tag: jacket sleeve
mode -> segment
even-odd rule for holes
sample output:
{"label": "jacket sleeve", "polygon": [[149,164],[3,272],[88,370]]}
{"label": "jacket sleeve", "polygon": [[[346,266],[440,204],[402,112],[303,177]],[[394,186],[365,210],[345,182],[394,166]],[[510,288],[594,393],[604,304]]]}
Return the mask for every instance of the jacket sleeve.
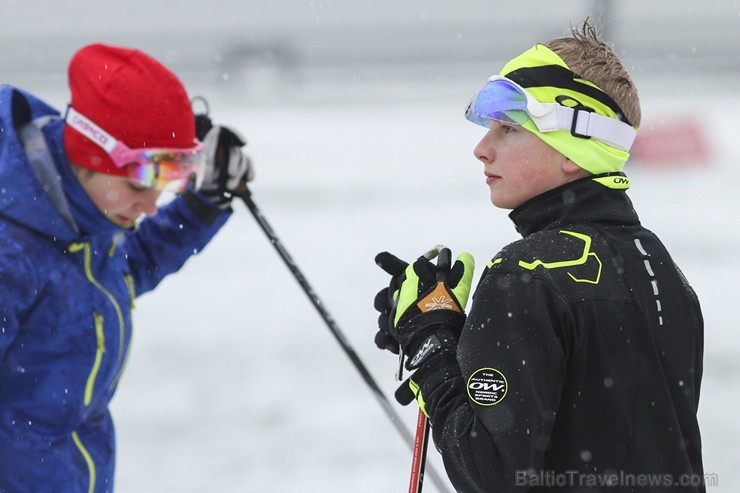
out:
{"label": "jacket sleeve", "polygon": [[156,287],[164,277],[179,270],[191,256],[201,251],[230,217],[231,211],[223,211],[210,204],[210,202],[195,192],[187,192],[162,208],[154,216],[144,219],[135,230],[127,233],[124,245],[135,286],[137,295],[150,291]]}
{"label": "jacket sleeve", "polygon": [[454,358],[442,354],[430,361],[414,375],[431,421],[434,443],[442,455],[448,475],[458,492],[521,491],[528,472],[541,470],[553,425],[564,376],[566,355],[560,334],[563,326],[569,324],[565,304],[545,282],[530,275],[491,269],[480,282]]}

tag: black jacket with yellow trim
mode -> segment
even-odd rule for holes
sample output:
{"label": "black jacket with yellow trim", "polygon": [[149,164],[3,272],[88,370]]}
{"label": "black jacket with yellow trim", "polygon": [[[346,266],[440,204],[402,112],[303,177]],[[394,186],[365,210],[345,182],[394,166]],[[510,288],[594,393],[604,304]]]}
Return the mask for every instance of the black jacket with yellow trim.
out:
{"label": "black jacket with yellow trim", "polygon": [[698,483],[703,473],[697,411],[702,370],[703,322],[697,297],[659,239],[642,226],[625,191],[609,187],[589,177],[545,193],[514,210],[510,216],[524,238],[507,246],[490,262],[477,287],[457,351],[457,360],[439,356],[419,370],[421,393],[432,423],[433,437],[455,489],[462,492],[553,491],[705,491]]}

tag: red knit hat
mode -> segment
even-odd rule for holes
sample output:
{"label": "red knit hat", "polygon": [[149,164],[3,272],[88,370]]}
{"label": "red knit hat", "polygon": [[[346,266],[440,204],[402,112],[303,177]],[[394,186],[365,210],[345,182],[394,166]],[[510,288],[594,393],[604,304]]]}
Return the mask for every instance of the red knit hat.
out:
{"label": "red knit hat", "polygon": [[[195,142],[195,130],[194,117],[188,96],[180,80],[170,71],[161,64],[141,51],[99,44],[93,44],[83,48],[74,55],[69,65],[70,106],[130,148],[191,148]],[[128,175],[125,169],[116,167],[106,151],[66,124],[63,135],[64,145],[68,159],[72,163],[99,172],[122,176]]]}

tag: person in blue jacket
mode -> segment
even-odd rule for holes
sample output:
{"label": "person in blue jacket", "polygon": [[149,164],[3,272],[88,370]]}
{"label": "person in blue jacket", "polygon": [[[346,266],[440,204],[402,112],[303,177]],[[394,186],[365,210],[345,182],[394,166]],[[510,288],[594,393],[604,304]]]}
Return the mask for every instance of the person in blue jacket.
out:
{"label": "person in blue jacket", "polygon": [[[0,85],[0,492],[110,492],[114,486],[115,435],[108,407],[126,365],[132,335],[131,314],[134,298],[157,287],[164,277],[178,271],[194,253],[201,251],[230,217],[229,197],[251,177],[250,162],[240,150],[244,142],[229,128],[214,126],[200,143],[196,137],[195,120],[188,95],[176,75],[142,51],[94,43],[76,52],[69,65],[70,106],[62,113],[22,89]],[[174,199],[157,210],[161,190],[178,192]]]}

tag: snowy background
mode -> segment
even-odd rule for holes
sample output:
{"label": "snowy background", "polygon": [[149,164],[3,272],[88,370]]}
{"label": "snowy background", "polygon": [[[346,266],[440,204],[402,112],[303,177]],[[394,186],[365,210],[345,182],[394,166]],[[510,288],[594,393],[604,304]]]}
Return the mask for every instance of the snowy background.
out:
{"label": "snowy background", "polygon": [[[373,263],[374,254],[386,249],[408,259],[439,243],[475,254],[480,270],[501,246],[517,238],[505,212],[491,206],[481,167],[471,153],[484,131],[462,118],[467,99],[507,59],[543,39],[559,35],[590,12],[613,21],[607,25],[642,92],[644,143],[664,151],[635,157],[626,170],[634,183],[630,193],[644,224],[662,238],[702,299],[706,326],[705,370],[700,409],[705,469],[720,479],[710,492],[734,493],[740,484],[737,445],[740,441],[740,333],[737,329],[740,227],[740,138],[740,7],[737,2],[679,1],[619,2],[629,8],[613,11],[602,2],[520,2],[408,2],[403,8],[384,0],[365,2],[306,2],[215,1],[206,13],[194,2],[136,2],[127,15],[113,2],[79,2],[81,10],[58,12],[63,2],[44,2],[52,16],[25,23],[36,3],[10,0],[0,24],[5,47],[0,60],[4,81],[27,87],[60,107],[67,101],[63,69],[75,47],[99,40],[141,47],[178,69],[192,94],[207,95],[213,118],[244,133],[258,174],[252,186],[255,201],[364,362],[392,401],[396,358],[373,345],[376,315],[371,300],[388,279]],[[407,447],[243,204],[235,204],[235,215],[213,242],[180,273],[137,302],[134,348],[113,407],[118,433],[117,492],[406,492],[411,455]],[[415,426],[416,408],[398,408],[409,430]],[[211,28],[184,35],[186,28],[207,23],[212,15]],[[441,473],[440,457],[430,448],[430,462]],[[658,33],[648,46],[645,33]],[[437,491],[428,480],[424,491]]]}

